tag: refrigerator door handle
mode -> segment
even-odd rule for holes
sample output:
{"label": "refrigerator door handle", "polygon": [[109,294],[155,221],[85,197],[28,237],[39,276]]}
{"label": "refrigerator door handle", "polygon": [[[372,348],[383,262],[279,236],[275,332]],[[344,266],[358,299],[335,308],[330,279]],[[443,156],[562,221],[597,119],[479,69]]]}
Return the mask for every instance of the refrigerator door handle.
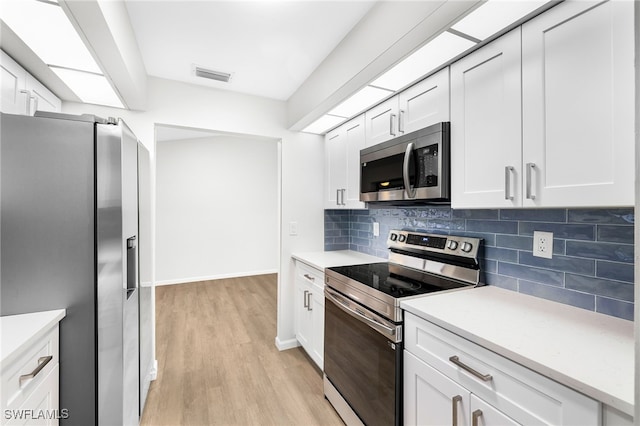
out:
{"label": "refrigerator door handle", "polygon": [[127,271],[126,275],[127,279],[127,298],[128,300],[137,288],[137,251],[136,236],[132,236],[126,240],[127,254]]}

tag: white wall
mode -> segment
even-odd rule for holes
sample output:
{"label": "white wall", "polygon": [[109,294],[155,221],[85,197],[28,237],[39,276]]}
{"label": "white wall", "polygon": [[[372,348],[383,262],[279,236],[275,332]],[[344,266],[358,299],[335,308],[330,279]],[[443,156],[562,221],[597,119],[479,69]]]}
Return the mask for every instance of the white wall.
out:
{"label": "white wall", "polygon": [[157,142],[156,150],[156,285],[277,272],[279,243],[278,224],[278,140],[220,135],[205,138]]}
{"label": "white wall", "polygon": [[[293,309],[294,291],[294,274],[291,253],[301,251],[322,251],[324,230],[323,193],[323,166],[324,146],[322,136],[287,131],[286,122],[286,106],[284,102],[149,77],[147,111],[131,111],[74,103],[63,103],[63,112],[72,114],[91,113],[105,117],[122,117],[150,151],[152,159],[152,171],[155,177],[155,124],[169,125],[263,136],[281,140],[281,194],[280,221],[281,225],[278,288],[278,324],[276,342],[279,348],[296,346]],[[298,221],[298,236],[288,236],[288,230],[290,221]],[[154,275],[157,263],[154,256]],[[155,179],[152,184],[155,188]]]}

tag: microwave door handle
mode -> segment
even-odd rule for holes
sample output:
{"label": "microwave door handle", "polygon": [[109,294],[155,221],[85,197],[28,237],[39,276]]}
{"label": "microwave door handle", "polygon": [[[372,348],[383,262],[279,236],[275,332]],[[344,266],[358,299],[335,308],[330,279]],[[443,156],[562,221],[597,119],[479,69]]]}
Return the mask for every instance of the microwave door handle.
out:
{"label": "microwave door handle", "polygon": [[412,141],[407,146],[404,157],[403,168],[403,173],[404,187],[408,198],[415,198],[416,189],[411,186],[410,181],[409,171],[410,159],[413,152],[414,144]]}

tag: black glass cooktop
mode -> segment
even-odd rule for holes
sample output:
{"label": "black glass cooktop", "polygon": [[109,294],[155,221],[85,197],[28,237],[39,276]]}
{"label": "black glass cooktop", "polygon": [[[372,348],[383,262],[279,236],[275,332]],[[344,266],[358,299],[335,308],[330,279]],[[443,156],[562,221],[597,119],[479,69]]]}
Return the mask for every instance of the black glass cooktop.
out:
{"label": "black glass cooktop", "polygon": [[395,298],[399,298],[424,294],[440,291],[464,287],[468,285],[442,277],[391,263],[373,263],[369,264],[334,267],[328,269],[346,277],[384,293]]}

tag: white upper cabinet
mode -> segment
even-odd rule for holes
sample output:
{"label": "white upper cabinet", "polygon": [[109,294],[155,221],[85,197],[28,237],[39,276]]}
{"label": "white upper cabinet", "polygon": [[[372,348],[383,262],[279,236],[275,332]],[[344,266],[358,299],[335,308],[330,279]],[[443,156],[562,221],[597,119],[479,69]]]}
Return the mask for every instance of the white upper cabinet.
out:
{"label": "white upper cabinet", "polygon": [[30,107],[30,99],[26,90],[26,78],[27,72],[4,52],[0,50],[0,72],[1,94],[0,103],[1,111],[5,113],[18,114],[27,114]]}
{"label": "white upper cabinet", "polygon": [[589,2],[579,1],[563,3],[522,26],[523,70],[523,163],[536,165],[528,168],[531,178],[530,196],[524,198],[523,206],[630,206],[634,204],[634,2],[624,1]]}
{"label": "white upper cabinet", "polygon": [[451,66],[452,208],[465,208],[630,206],[634,204],[634,57],[633,2],[621,1],[588,2],[567,0],[459,61]]}
{"label": "white upper cabinet", "polygon": [[372,146],[413,131],[421,129],[440,122],[449,121],[450,114],[449,93],[449,69],[448,67],[406,89],[395,96],[369,110],[365,114],[365,125],[366,147]]}
{"label": "white upper cabinet", "polygon": [[0,77],[1,87],[0,110],[5,113],[27,115],[33,115],[36,110],[57,112],[61,111],[61,101],[54,94],[38,81],[3,51],[0,51]]}
{"label": "white upper cabinet", "polygon": [[360,192],[360,152],[365,146],[364,116],[360,115],[325,135],[325,200],[324,204],[326,209],[359,209],[364,208],[364,203],[359,200]]}
{"label": "white upper cabinet", "polygon": [[365,112],[365,122],[366,148],[391,139],[399,135],[398,128],[398,120],[397,120],[399,108],[398,101],[398,94]]}
{"label": "white upper cabinet", "polygon": [[30,110],[32,116],[37,111],[61,112],[61,100],[37,80],[29,74],[27,74],[27,89],[30,93],[31,99],[31,105]]}
{"label": "white upper cabinet", "polygon": [[407,133],[427,127],[440,122],[448,122],[450,118],[449,75],[449,68],[447,67],[426,79],[405,90],[398,95],[399,104],[398,119],[398,129],[399,133]]}
{"label": "white upper cabinet", "polygon": [[521,96],[520,28],[516,29],[451,65],[451,160],[452,208],[492,207],[513,207],[521,204]]}

